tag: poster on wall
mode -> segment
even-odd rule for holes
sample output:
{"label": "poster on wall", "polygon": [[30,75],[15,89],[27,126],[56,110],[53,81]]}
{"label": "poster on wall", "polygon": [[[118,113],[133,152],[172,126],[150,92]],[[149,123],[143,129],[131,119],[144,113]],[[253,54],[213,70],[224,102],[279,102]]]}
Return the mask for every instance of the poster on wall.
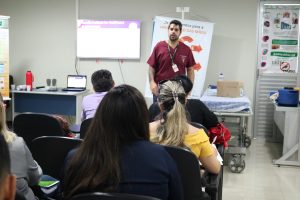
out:
{"label": "poster on wall", "polygon": [[299,7],[285,6],[279,6],[265,5],[262,21],[262,34],[259,39],[260,48],[259,57],[259,63],[258,67],[264,72],[271,73],[297,73],[298,69],[299,49]]}
{"label": "poster on wall", "polygon": [[[210,50],[214,24],[209,22],[204,22],[192,20],[186,20],[176,19],[182,22],[182,32],[180,38],[180,40],[190,47],[193,53],[196,63],[194,67],[195,76],[194,85],[193,89],[191,93],[190,98],[200,99],[203,90],[206,74]],[[153,35],[151,53],[156,44],[160,41],[168,40],[168,25],[170,21],[177,18],[173,18],[158,16],[157,15],[154,19]],[[149,81],[147,80],[145,91],[145,97],[152,97],[152,94],[150,90]]]}
{"label": "poster on wall", "polygon": [[0,89],[2,96],[8,98],[9,96],[9,25],[9,17],[7,16],[1,16],[0,14]]}

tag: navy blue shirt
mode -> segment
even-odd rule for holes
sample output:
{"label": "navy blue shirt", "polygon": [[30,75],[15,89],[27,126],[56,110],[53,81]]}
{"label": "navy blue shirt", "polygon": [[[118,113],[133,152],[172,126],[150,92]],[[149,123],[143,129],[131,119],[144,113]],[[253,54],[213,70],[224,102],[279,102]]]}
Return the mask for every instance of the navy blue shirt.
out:
{"label": "navy blue shirt", "polygon": [[122,176],[121,182],[118,189],[119,192],[138,194],[151,196],[166,200],[176,200],[183,199],[183,195],[181,182],[177,167],[174,161],[162,146],[154,144],[150,142],[144,141],[140,141],[133,144],[124,146],[122,150],[121,162]]}
{"label": "navy blue shirt", "polygon": [[[183,194],[180,176],[178,172],[176,164],[162,146],[146,141],[138,141],[128,145],[124,145],[121,149],[121,180],[116,192],[123,193],[143,195],[155,197],[164,200],[183,200]],[[69,159],[72,153],[76,153],[71,151],[68,156]]]}

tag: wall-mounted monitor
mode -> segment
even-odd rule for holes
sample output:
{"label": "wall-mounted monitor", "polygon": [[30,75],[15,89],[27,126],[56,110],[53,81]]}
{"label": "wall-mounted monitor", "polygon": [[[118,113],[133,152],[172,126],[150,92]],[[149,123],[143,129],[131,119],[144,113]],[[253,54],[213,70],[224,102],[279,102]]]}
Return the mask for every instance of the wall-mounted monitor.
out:
{"label": "wall-mounted monitor", "polygon": [[138,20],[82,20],[77,20],[77,57],[82,58],[96,58],[119,59],[140,59],[140,30],[141,22]]}

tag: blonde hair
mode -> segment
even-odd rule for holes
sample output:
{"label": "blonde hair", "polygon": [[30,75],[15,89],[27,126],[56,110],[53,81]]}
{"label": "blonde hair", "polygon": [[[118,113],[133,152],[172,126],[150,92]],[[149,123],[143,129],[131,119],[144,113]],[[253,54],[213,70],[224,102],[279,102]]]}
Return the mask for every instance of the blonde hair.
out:
{"label": "blonde hair", "polygon": [[4,106],[3,98],[1,92],[0,94],[0,105],[1,103],[0,108],[0,135],[1,133],[4,137],[7,143],[10,143],[15,139],[16,135],[16,134],[8,130],[6,123],[6,114]]}
{"label": "blonde hair", "polygon": [[184,137],[188,130],[188,126],[185,109],[185,99],[186,95],[184,89],[180,83],[176,81],[167,81],[159,85],[159,90],[158,101],[162,109],[162,118],[159,125],[156,131],[158,136],[154,140],[160,144],[176,146],[184,146],[183,141],[184,141]]}

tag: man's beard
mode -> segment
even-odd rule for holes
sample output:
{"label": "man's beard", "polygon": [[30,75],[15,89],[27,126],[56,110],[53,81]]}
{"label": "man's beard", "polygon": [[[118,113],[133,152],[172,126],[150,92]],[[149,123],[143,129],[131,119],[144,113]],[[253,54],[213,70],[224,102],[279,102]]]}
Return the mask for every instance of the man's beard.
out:
{"label": "man's beard", "polygon": [[179,37],[170,35],[169,38],[170,41],[174,42],[178,40],[178,38]]}

